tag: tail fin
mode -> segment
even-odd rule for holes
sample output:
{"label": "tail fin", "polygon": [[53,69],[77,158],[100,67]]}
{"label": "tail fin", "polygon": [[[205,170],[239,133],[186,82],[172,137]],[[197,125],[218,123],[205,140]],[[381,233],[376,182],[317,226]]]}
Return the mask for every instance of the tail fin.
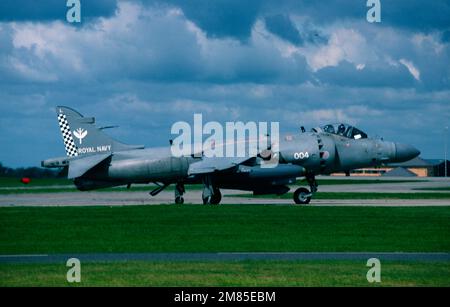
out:
{"label": "tail fin", "polygon": [[106,134],[100,129],[95,126],[95,118],[91,117],[84,117],[76,111],[68,107],[58,106],[56,110],[58,117],[58,121],[62,135],[67,156],[72,157],[83,155],[102,153],[109,153],[117,151],[145,148],[142,146],[126,145],[115,140]]}

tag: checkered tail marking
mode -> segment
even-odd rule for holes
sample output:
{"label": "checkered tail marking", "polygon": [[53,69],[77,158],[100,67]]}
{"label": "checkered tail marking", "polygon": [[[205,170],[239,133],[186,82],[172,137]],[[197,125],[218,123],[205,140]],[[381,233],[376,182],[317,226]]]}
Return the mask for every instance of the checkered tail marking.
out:
{"label": "checkered tail marking", "polygon": [[78,156],[77,148],[73,139],[71,130],[65,114],[60,113],[58,116],[58,120],[64,143],[67,156],[71,157]]}

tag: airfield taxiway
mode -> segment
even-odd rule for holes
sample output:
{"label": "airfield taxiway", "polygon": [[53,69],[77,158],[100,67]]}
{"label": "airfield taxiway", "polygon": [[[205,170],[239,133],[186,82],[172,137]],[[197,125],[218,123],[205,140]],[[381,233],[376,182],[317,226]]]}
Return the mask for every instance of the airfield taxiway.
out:
{"label": "airfield taxiway", "polygon": [[[88,206],[92,205],[103,206],[147,205],[158,205],[163,204],[172,205],[174,197],[173,192],[161,192],[157,197],[152,197],[146,192],[79,192],[43,193],[9,194],[0,196],[0,207],[21,206]],[[313,199],[309,205],[314,206],[450,206],[450,199],[363,199],[328,199],[324,200],[318,199]],[[231,190],[224,193],[221,204],[250,204],[259,205],[263,204],[274,205],[293,205],[292,199],[265,198],[239,197],[233,196],[243,191],[235,191]],[[186,205],[201,203],[201,191],[188,191],[184,196]]]}
{"label": "airfield taxiway", "polygon": [[[117,191],[67,192],[43,193],[33,193],[32,189],[26,193],[0,195],[0,207],[19,206],[81,206],[98,205],[103,206],[146,205],[173,204],[174,195],[173,190],[166,190],[154,197],[150,196],[147,191]],[[409,182],[368,183],[323,185],[318,188],[320,192],[350,192],[373,193],[438,193],[449,192],[444,190],[435,190],[431,191],[426,189],[445,188],[450,187],[450,180],[445,178],[428,178],[424,179],[414,179]],[[450,206],[450,199],[422,199],[416,197],[412,199],[317,199],[313,199],[310,205],[315,206]],[[290,205],[294,202],[290,199],[245,197],[251,195],[247,192],[232,190],[222,190],[223,195],[221,204],[255,204]],[[188,185],[184,196],[185,204],[201,204],[201,190],[190,190]],[[362,177],[357,180],[368,180]],[[393,180],[406,179],[404,178],[395,178]],[[52,187],[55,189],[67,187]],[[339,180],[346,180],[345,176]],[[240,197],[235,196],[242,193]],[[149,191],[153,188],[149,187]]]}

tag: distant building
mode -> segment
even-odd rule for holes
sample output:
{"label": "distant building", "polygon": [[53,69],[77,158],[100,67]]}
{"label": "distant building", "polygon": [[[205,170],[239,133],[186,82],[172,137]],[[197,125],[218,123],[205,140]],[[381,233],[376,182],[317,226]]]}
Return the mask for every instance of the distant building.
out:
{"label": "distant building", "polygon": [[[410,177],[414,176],[421,177],[443,177],[445,174],[445,163],[443,159],[424,159],[417,157],[412,160],[400,163],[395,163],[377,167],[371,167],[354,170],[350,172],[351,176],[397,176]],[[450,178],[450,161],[447,160],[448,175]],[[333,174],[336,175],[345,175],[343,174]]]}

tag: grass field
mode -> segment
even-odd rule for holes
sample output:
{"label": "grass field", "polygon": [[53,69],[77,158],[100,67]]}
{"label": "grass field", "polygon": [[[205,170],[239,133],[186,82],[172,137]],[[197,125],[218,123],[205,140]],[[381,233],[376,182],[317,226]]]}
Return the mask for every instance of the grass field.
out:
{"label": "grass field", "polygon": [[312,207],[256,205],[188,206],[162,206],[93,207],[32,207],[0,208],[0,254],[46,253],[135,252],[240,252],[276,251],[287,252],[291,251],[326,252],[341,251],[345,252],[374,251],[396,252],[450,252],[450,207]]}
{"label": "grass field", "polygon": [[327,262],[313,261],[242,261],[238,262],[149,262],[81,263],[81,284],[69,284],[66,280],[66,273],[68,269],[64,264],[20,264],[8,265],[0,264],[0,286],[450,286],[450,267],[448,263],[436,262],[381,262],[381,283],[368,283],[366,277],[368,268],[364,261],[331,261]]}
{"label": "grass field", "polygon": [[[0,208],[0,254],[33,254],[111,252],[194,252],[257,251],[359,252],[450,252],[450,207],[316,207],[248,205],[196,206],[162,206],[97,207],[32,207]],[[450,286],[450,266],[448,262],[382,261],[382,283],[372,285],[366,281],[367,266],[364,261],[255,261],[221,261],[95,262],[82,263],[82,283],[70,285],[65,279],[68,268],[63,264],[0,264],[0,286]]]}

